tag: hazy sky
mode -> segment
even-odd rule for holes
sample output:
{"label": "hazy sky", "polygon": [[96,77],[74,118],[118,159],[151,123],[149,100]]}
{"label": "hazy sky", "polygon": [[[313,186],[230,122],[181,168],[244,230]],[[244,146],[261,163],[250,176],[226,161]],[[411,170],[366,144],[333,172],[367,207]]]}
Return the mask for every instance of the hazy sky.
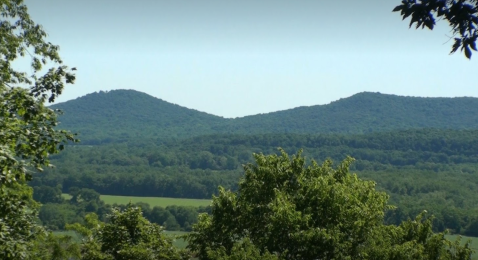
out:
{"label": "hazy sky", "polygon": [[44,26],[49,35],[48,40],[60,46],[60,53],[67,65],[77,68],[77,83],[68,87],[59,101],[66,101],[98,90],[134,89],[176,104],[225,117],[234,117],[327,103],[365,91],[402,95],[435,97],[478,96],[477,72],[478,52],[471,61],[465,59],[463,53],[448,56],[452,43],[448,38],[451,34],[446,24],[440,24],[434,31],[409,29],[408,20],[402,21],[398,13],[390,12],[401,0],[332,1],[308,0],[288,0],[148,0],[136,1],[114,0],[89,0],[77,1],[55,0],[26,0],[32,19]]}

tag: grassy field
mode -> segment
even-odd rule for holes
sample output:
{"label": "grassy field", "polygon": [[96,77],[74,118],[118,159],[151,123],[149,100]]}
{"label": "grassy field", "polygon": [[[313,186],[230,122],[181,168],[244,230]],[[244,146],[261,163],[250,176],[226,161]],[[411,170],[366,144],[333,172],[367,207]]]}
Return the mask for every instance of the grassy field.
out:
{"label": "grassy field", "polygon": [[[211,204],[211,200],[201,199],[192,199],[176,198],[154,197],[143,197],[123,196],[101,195],[100,198],[102,200],[107,204],[127,204],[131,201],[133,203],[141,202],[148,203],[151,207],[158,206],[164,207],[169,206],[175,205],[180,206],[192,206],[196,207],[201,206],[207,206]],[[67,194],[63,194],[64,199],[68,199],[72,197]]]}
{"label": "grassy field", "polygon": [[[478,237],[470,237],[462,236],[461,243],[463,244],[467,242],[469,240],[471,240],[471,246],[470,246],[475,252],[472,256],[471,260],[478,260]],[[446,235],[446,237],[448,240],[455,241],[458,237],[458,235]]]}
{"label": "grassy field", "polygon": [[[182,239],[178,238],[175,237],[177,236],[184,235],[188,233],[189,232],[177,231],[164,231],[165,234],[173,238],[173,245],[174,245],[179,248],[184,248],[187,246],[187,242]],[[473,255],[471,259],[474,260],[478,260],[478,237],[470,237],[462,236],[461,244],[462,243],[463,244],[469,240],[471,240],[471,248],[476,251]],[[78,234],[74,231],[56,231],[52,233],[64,235],[69,235],[73,237],[74,241],[79,242],[80,242],[80,239]],[[452,241],[454,241],[457,239],[458,235],[446,235],[446,238]]]}
{"label": "grassy field", "polygon": [[[187,242],[182,239],[178,238],[175,238],[178,236],[187,234],[189,232],[177,231],[164,231],[164,233],[172,238],[173,238],[173,245],[174,245],[179,248],[184,248],[187,246]],[[81,242],[80,235],[78,234],[74,231],[54,231],[53,233],[57,235],[68,235],[72,237],[75,242],[79,243]]]}
{"label": "grassy field", "polygon": [[173,242],[173,246],[174,245],[179,248],[184,248],[187,246],[187,242],[182,239],[175,238],[176,236],[183,235],[187,234],[189,232],[177,231],[164,231],[165,234],[170,236],[174,238]]}
{"label": "grassy field", "polygon": [[79,234],[75,231],[67,230],[63,231],[56,231],[52,232],[53,234],[58,235],[67,235],[72,237],[73,241],[77,242],[77,243],[81,242],[81,238]]}

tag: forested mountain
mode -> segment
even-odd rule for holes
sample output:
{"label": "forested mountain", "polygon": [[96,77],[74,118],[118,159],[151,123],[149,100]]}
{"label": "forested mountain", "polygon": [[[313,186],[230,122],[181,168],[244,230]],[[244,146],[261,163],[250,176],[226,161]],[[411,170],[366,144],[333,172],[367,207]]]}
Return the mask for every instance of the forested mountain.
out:
{"label": "forested mountain", "polygon": [[273,131],[277,133],[363,133],[404,129],[428,128],[455,129],[463,129],[478,128],[478,98],[433,98],[407,97],[367,92],[362,92],[346,98],[324,105],[297,108],[271,113],[240,118],[231,122],[231,131],[243,133],[267,133]]}
{"label": "forested mountain", "polygon": [[61,127],[79,133],[79,138],[85,143],[102,143],[123,141],[132,138],[151,138],[165,140],[176,138],[184,138],[209,134],[227,133],[246,134],[291,133],[311,134],[324,133],[347,133],[354,134],[405,129],[432,128],[447,129],[471,129],[478,128],[478,98],[430,98],[406,97],[365,92],[324,105],[297,108],[265,114],[256,115],[233,119],[227,119],[175,105],[134,90],[115,90],[107,92],[92,93],[74,100],[54,105],[52,108],[64,110],[64,114],[60,117]]}
{"label": "forested mountain", "polygon": [[59,109],[64,112],[60,117],[60,128],[70,130],[79,134],[79,138],[85,141],[126,140],[132,138],[141,138],[146,137],[155,138],[159,137],[167,139],[190,136],[192,132],[194,135],[209,134],[213,132],[213,127],[226,119],[176,105],[134,90],[115,90],[107,92],[102,91],[89,94],[79,98],[52,106],[53,109]]}
{"label": "forested mountain", "polygon": [[435,228],[441,230],[448,228],[459,234],[478,235],[478,192],[478,98],[427,98],[405,97],[375,93],[362,93],[324,105],[298,108],[288,110],[233,119],[228,119],[181,107],[133,90],[117,90],[90,94],[80,98],[52,106],[63,110],[60,127],[80,133],[81,143],[67,146],[63,152],[50,158],[56,167],[35,176],[31,184],[37,191],[55,187],[57,193],[86,189],[110,195],[181,197],[192,198],[209,198],[216,193],[219,185],[234,190],[243,173],[242,166],[252,161],[252,153],[277,153],[280,146],[290,153],[303,149],[305,156],[321,162],[328,157],[338,162],[349,156],[356,158],[351,169],[361,177],[377,181],[378,188],[390,194],[392,203],[399,209],[387,213],[386,223],[397,223],[415,216],[424,209],[436,215]]}

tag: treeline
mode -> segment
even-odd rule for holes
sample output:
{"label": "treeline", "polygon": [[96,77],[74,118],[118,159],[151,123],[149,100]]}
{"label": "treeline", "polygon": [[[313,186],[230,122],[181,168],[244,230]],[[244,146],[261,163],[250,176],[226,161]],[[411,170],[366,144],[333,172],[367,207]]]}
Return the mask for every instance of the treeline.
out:
{"label": "treeline", "polygon": [[[69,192],[69,198],[65,198],[61,191],[60,187],[39,186],[34,186],[34,199],[42,204],[39,214],[39,218],[43,226],[52,231],[63,230],[67,224],[79,223],[84,225],[84,219],[87,214],[94,213],[103,221],[107,221],[107,217],[111,212],[111,208],[125,209],[126,205],[120,205],[116,204],[110,205],[104,203],[100,198],[100,194],[92,189],[87,189],[71,188]],[[143,216],[151,222],[163,226],[166,230],[175,231],[191,231],[193,224],[197,222],[198,213],[210,213],[210,207],[198,206],[200,207],[186,206],[179,206],[173,205],[165,207],[155,206],[151,208],[149,204],[145,203],[131,204],[142,208]]]}
{"label": "treeline", "polygon": [[52,157],[52,162],[56,167],[36,175],[31,183],[32,186],[60,187],[65,194],[73,187],[93,189],[101,194],[114,195],[196,198],[209,199],[216,192],[219,185],[232,190],[237,190],[237,181],[243,174],[242,165],[251,162],[253,153],[277,153],[277,146],[293,152],[303,148],[306,157],[315,159],[319,163],[329,157],[337,162],[349,155],[357,159],[350,168],[361,177],[376,181],[379,189],[386,191],[391,197],[390,202],[399,208],[395,211],[387,213],[386,222],[397,223],[408,218],[412,218],[425,209],[436,216],[434,227],[440,230],[447,228],[470,235],[476,230],[474,216],[478,216],[475,206],[478,202],[476,190],[478,183],[478,130],[444,130],[424,129],[362,135],[308,135],[286,134],[251,135],[216,135],[197,137],[186,140],[164,142],[151,140],[131,140],[124,143],[95,146],[85,145],[76,145],[68,146],[65,151]]}
{"label": "treeline", "polygon": [[407,97],[366,92],[361,93],[324,105],[301,107],[275,112],[230,119],[223,118],[176,105],[133,90],[114,90],[107,92],[92,93],[70,101],[53,105],[52,108],[64,110],[64,114],[59,117],[60,127],[78,133],[83,144],[103,144],[109,142],[127,142],[132,139],[148,139],[169,140],[173,138],[187,139],[196,136],[216,134],[242,134],[246,135],[276,133],[314,134],[319,133],[361,134],[375,132],[393,131],[403,129],[437,128],[442,129],[476,129],[478,125],[476,118],[478,111],[478,98],[429,98]]}
{"label": "treeline", "polygon": [[[65,151],[52,157],[52,161],[57,167],[35,176],[32,185],[37,186],[45,185],[55,187],[59,184],[66,193],[71,187],[90,188],[104,194],[115,195],[199,198],[210,198],[219,185],[235,190],[235,183],[242,173],[242,165],[251,161],[253,153],[277,153],[277,147],[281,147],[288,151],[296,151],[303,148],[306,156],[320,162],[328,158],[338,162],[351,155],[357,160],[350,168],[362,174],[384,171],[389,172],[410,172],[417,178],[421,178],[422,172],[447,172],[460,179],[460,173],[476,174],[478,169],[474,165],[478,163],[478,131],[434,130],[415,130],[352,136],[340,135],[297,135],[293,134],[245,135],[218,135],[199,137],[187,140],[167,143],[144,140],[136,140],[125,143],[96,146],[82,145],[69,146]],[[378,182],[380,177],[373,174],[372,178]],[[428,180],[434,182],[438,176],[435,175]]]}
{"label": "treeline", "polygon": [[426,130],[412,130],[360,135],[339,135],[335,134],[321,135],[277,134],[243,135],[216,135],[202,136],[189,139],[169,142],[139,139],[131,139],[120,144],[112,143],[99,146],[91,145],[79,145],[71,146],[64,152],[51,158],[61,164],[71,163],[78,164],[133,166],[149,166],[159,168],[171,166],[184,166],[190,169],[228,170],[237,169],[240,165],[250,161],[254,152],[277,152],[278,146],[288,150],[304,149],[304,153],[309,157],[319,160],[329,158],[340,160],[349,155],[360,161],[398,166],[415,165],[422,163],[456,164],[465,163],[478,163],[478,130],[443,130],[430,129]]}

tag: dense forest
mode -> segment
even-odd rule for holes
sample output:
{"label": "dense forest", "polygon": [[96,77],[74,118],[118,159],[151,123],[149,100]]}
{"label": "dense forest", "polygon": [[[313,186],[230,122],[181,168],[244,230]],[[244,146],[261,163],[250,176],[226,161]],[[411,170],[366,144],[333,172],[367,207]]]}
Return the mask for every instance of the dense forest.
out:
{"label": "dense forest", "polygon": [[59,117],[60,127],[78,133],[83,144],[95,144],[127,141],[131,139],[150,138],[161,140],[182,139],[197,136],[215,134],[250,134],[295,133],[306,134],[335,133],[358,134],[399,130],[428,128],[451,129],[478,129],[478,98],[429,98],[407,97],[365,92],[324,105],[296,108],[287,110],[232,119],[223,118],[176,105],[133,90],[112,90],[114,91],[93,93],[67,102],[53,105],[51,108],[63,110],[64,114]]}
{"label": "dense forest", "polygon": [[[217,194],[219,185],[235,192],[244,173],[244,166],[253,161],[253,154],[279,154],[279,147],[291,153],[301,150],[306,157],[320,163],[327,159],[340,162],[349,156],[355,159],[350,168],[363,179],[376,181],[378,190],[386,191],[390,198],[390,203],[398,208],[386,212],[385,223],[398,225],[426,210],[435,216],[433,228],[436,232],[448,229],[455,233],[478,236],[478,177],[478,98],[424,98],[402,97],[377,93],[362,93],[321,106],[303,107],[271,113],[232,119],[227,119],[178,106],[136,91],[128,90],[117,90],[90,94],[75,100],[52,106],[66,113],[60,117],[60,128],[66,128],[78,133],[79,143],[70,143],[61,154],[50,156],[55,167],[36,175],[30,185],[34,187],[35,200],[44,203],[39,216],[44,225],[53,230],[62,229],[69,223],[81,222],[87,212],[95,212],[103,221],[112,208],[100,200],[99,195],[149,196],[208,199]],[[144,216],[150,221],[164,226],[170,230],[190,230],[200,212],[209,212],[210,208],[173,207],[165,208],[151,207],[143,202]],[[70,194],[72,200],[65,200],[61,194]]]}
{"label": "dense forest", "polygon": [[[68,102],[51,106],[67,85],[75,83],[77,70],[64,65],[56,45],[46,40],[47,32],[32,20],[23,0],[6,0],[0,5],[2,54],[0,79],[0,259],[120,259],[171,260],[204,259],[210,260],[253,259],[437,259],[470,260],[474,252],[469,242],[447,240],[447,232],[478,237],[477,155],[478,98],[417,98],[369,93],[360,93],[327,105],[298,108],[266,114],[234,119],[226,119],[174,105],[139,92],[123,90],[96,93]],[[476,8],[466,1],[452,2],[436,1],[423,8],[422,4],[404,2],[395,8],[405,17],[413,13],[412,21],[432,29],[434,24],[432,12],[437,12],[461,31],[462,39],[456,38],[453,53],[461,44],[468,59],[476,39],[467,39],[477,25]],[[213,199],[208,207],[152,206],[145,203],[122,205],[107,205],[100,194],[183,197]],[[186,249],[177,248],[164,229],[189,231],[182,237],[188,245]],[[81,242],[75,241],[72,236],[55,234],[53,230],[70,230]],[[30,68],[14,66],[21,58],[31,59]],[[66,112],[58,126],[58,107]],[[69,130],[78,133],[82,143]]]}
{"label": "dense forest", "polygon": [[[50,157],[56,167],[36,176],[31,183],[35,190],[53,187],[60,193],[70,193],[76,190],[88,190],[102,194],[136,196],[152,196],[208,199],[217,192],[218,185],[236,191],[238,181],[243,175],[243,166],[251,162],[253,153],[278,153],[279,146],[290,153],[302,149],[305,156],[320,163],[329,158],[338,163],[348,156],[356,158],[350,169],[361,177],[377,182],[379,189],[387,192],[398,209],[388,211],[385,219],[387,223],[397,224],[426,210],[435,215],[434,228],[439,231],[449,229],[456,233],[478,236],[478,196],[476,192],[478,184],[478,129],[478,98],[426,98],[404,97],[365,92],[324,105],[298,108],[288,110],[233,119],[227,119],[179,106],[133,90],[116,90],[108,92],[93,93],[71,101],[52,106],[66,113],[60,117],[60,127],[76,131],[81,142],[69,145],[62,153]],[[87,213],[86,207],[65,201],[55,206],[51,200],[46,206],[65,209],[53,221],[47,217],[47,207],[39,214],[46,224],[60,229],[71,220],[72,212]],[[149,220],[173,229],[189,230],[191,222],[184,226],[184,221],[176,221],[173,213],[168,225],[162,217],[159,223],[147,205],[143,205]],[[102,216],[102,203],[89,208]]]}
{"label": "dense forest", "polygon": [[196,137],[173,141],[156,141],[141,139],[133,139],[127,142],[98,145],[87,145],[75,144],[67,146],[64,152],[51,157],[55,167],[35,176],[30,185],[37,187],[57,187],[64,193],[69,193],[73,189],[91,189],[101,194],[116,195],[177,197],[190,198],[208,198],[217,193],[218,185],[234,190],[243,173],[242,165],[251,162],[253,153],[278,153],[277,147],[293,152],[302,149],[305,156],[320,163],[328,158],[339,163],[349,155],[357,160],[351,165],[351,170],[358,173],[360,177],[376,181],[379,189],[386,191],[391,197],[391,203],[399,207],[395,210],[387,212],[386,222],[397,223],[415,216],[425,208],[436,216],[434,227],[438,230],[450,229],[457,233],[472,235],[478,235],[478,223],[477,212],[478,196],[476,192],[478,185],[478,130],[451,130],[423,129],[373,133],[358,135],[334,134],[272,134],[250,135],[220,134]]}

